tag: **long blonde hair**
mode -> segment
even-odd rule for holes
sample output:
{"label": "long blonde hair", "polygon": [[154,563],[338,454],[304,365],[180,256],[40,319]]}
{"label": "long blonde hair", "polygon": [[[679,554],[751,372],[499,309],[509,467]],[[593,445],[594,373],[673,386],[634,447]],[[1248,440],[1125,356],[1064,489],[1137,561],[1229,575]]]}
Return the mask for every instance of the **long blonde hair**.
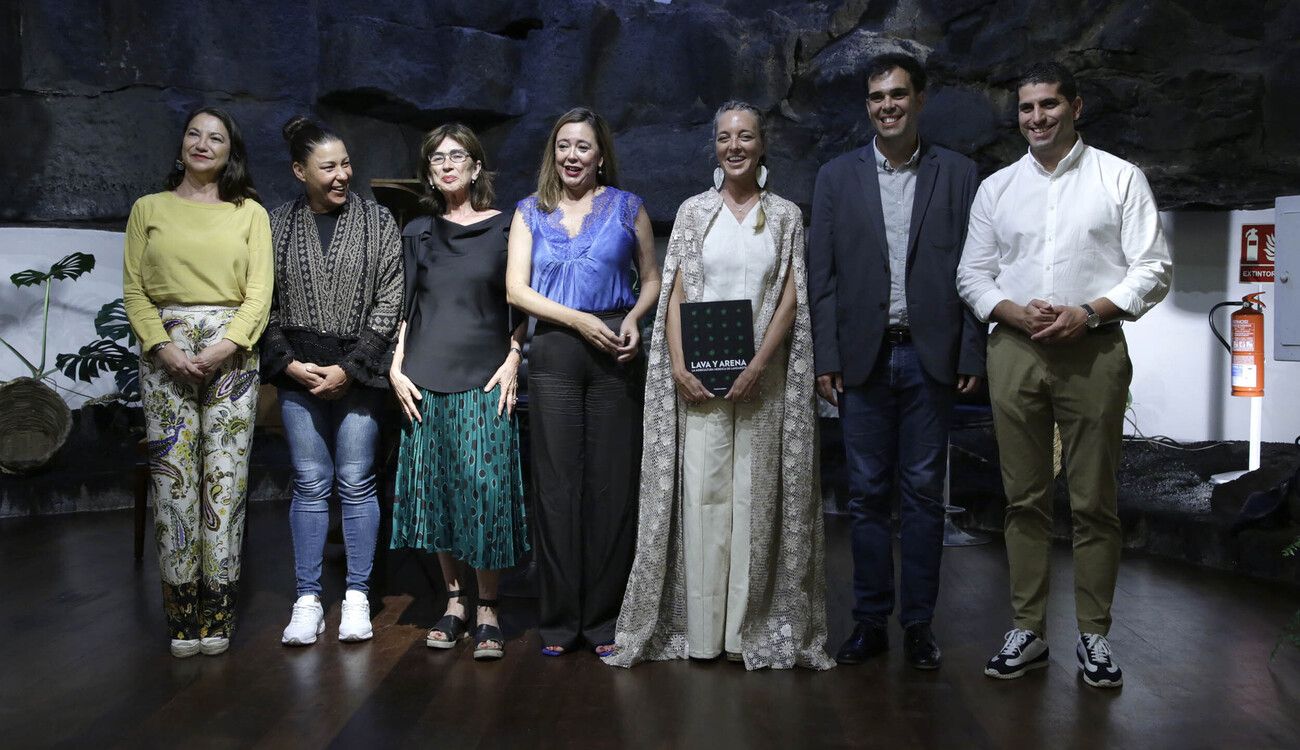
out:
{"label": "long blonde hair", "polygon": [[550,133],[542,156],[536,195],[539,209],[544,212],[554,211],[562,195],[563,186],[558,174],[555,156],[555,145],[559,131],[565,124],[584,123],[590,126],[595,134],[597,147],[604,162],[597,172],[597,184],[617,187],[617,170],[611,131],[605,120],[591,109],[584,107],[575,107],[564,114],[556,121]]}

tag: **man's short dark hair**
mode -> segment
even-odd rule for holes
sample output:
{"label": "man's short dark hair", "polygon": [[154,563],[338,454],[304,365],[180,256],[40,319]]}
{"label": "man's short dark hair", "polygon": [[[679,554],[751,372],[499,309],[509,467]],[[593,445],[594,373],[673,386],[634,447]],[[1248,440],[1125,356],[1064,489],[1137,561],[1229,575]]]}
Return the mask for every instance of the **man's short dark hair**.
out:
{"label": "man's short dark hair", "polygon": [[1055,61],[1042,61],[1034,64],[1023,73],[1017,82],[1016,87],[1017,92],[1023,86],[1035,84],[1057,84],[1059,92],[1067,101],[1072,101],[1078,96],[1077,83],[1071,71],[1062,64]]}
{"label": "man's short dark hair", "polygon": [[877,55],[869,62],[866,72],[866,87],[869,91],[871,79],[887,75],[894,68],[900,68],[908,74],[913,90],[917,93],[924,91],[926,86],[926,73],[924,68],[918,60],[907,54],[899,52],[891,52]]}

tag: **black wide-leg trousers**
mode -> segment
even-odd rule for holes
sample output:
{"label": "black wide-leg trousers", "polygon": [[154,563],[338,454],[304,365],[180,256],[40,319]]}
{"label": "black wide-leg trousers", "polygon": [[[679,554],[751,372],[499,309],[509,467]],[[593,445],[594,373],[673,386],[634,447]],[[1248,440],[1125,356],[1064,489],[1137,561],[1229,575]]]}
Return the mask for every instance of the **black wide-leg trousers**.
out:
{"label": "black wide-leg trousers", "polygon": [[[542,644],[574,649],[584,640],[591,645],[611,643],[635,549],[641,445],[644,357],[623,365],[586,343],[578,332],[539,321],[530,346],[528,383],[531,432],[531,458],[537,533],[537,557],[540,585],[540,634]],[[599,315],[612,330],[618,331],[623,313]]]}

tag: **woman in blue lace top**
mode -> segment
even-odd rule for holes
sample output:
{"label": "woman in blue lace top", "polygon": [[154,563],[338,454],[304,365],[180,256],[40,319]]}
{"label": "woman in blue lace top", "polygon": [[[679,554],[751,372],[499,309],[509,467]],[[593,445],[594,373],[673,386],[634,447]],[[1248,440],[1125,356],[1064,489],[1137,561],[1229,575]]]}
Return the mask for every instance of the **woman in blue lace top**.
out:
{"label": "woman in blue lace top", "polygon": [[559,118],[551,132],[540,167],[537,193],[519,203],[509,232],[507,295],[510,303],[538,320],[530,351],[528,380],[533,485],[536,501],[541,636],[544,655],[558,656],[586,642],[602,655],[612,648],[615,625],[634,551],[640,452],[643,364],[640,357],[639,320],[657,301],[660,283],[650,222],[639,197],[618,189],[612,139],[606,121],[587,108],[574,108]]}

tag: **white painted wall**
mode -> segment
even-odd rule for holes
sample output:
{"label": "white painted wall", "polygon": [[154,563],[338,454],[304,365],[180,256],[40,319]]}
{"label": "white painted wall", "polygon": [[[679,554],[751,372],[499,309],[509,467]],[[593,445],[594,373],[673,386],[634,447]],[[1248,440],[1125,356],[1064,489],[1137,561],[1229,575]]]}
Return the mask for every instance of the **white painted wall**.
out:
{"label": "white painted wall", "polygon": [[[1242,224],[1273,223],[1273,210],[1209,212],[1172,212],[1161,215],[1174,255],[1174,285],[1164,301],[1136,323],[1125,326],[1135,373],[1131,389],[1137,426],[1147,435],[1161,434],[1181,440],[1247,440],[1249,428],[1249,399],[1230,396],[1230,363],[1227,353],[1210,332],[1206,316],[1213,304],[1263,289],[1265,305],[1266,363],[1263,435],[1265,442],[1290,442],[1300,434],[1300,362],[1279,362],[1273,359],[1274,308],[1273,284],[1242,284],[1237,281],[1240,234]],[[1224,331],[1231,309],[1223,309],[1215,316]],[[1288,313],[1300,316],[1300,309]]]}
{"label": "white painted wall", "polygon": [[[1147,435],[1164,435],[1180,440],[1246,439],[1249,425],[1249,400],[1229,396],[1229,359],[1206,324],[1206,313],[1213,304],[1263,288],[1268,342],[1263,439],[1274,442],[1290,441],[1300,434],[1300,362],[1277,362],[1272,359],[1272,285],[1238,284],[1236,263],[1241,224],[1273,222],[1273,210],[1221,212],[1168,212],[1161,215],[1173,249],[1175,265],[1173,288],[1165,300],[1141,320],[1125,327],[1135,371],[1132,389],[1134,415],[1138,428]],[[16,271],[36,267],[45,268],[74,249],[95,254],[97,269],[76,282],[57,282],[52,295],[49,356],[76,349],[95,338],[92,319],[101,305],[121,295],[122,234],[114,232],[67,229],[0,228],[0,334],[31,358],[39,355],[40,290],[10,287],[7,277]],[[91,384],[75,383],[58,374],[55,382],[93,396],[113,391],[110,377]],[[25,374],[23,366],[7,351],[0,349],[0,381]],[[83,399],[73,395],[68,399],[75,408]]]}
{"label": "white painted wall", "polygon": [[[122,295],[123,233],[108,231],[50,228],[0,227],[0,335],[35,364],[39,364],[43,287],[15,288],[9,281],[10,274],[31,268],[45,271],[59,259],[74,251],[90,253],[96,257],[96,269],[76,280],[56,281],[52,284],[46,368],[53,367],[56,354],[77,351],[81,346],[98,338],[94,330],[94,318],[101,306]],[[74,409],[86,399],[61,389],[70,388],[90,396],[104,395],[116,391],[111,375],[101,377],[89,384],[72,380],[57,372],[52,380]],[[0,381],[30,374],[26,367],[7,349],[0,345]]]}

